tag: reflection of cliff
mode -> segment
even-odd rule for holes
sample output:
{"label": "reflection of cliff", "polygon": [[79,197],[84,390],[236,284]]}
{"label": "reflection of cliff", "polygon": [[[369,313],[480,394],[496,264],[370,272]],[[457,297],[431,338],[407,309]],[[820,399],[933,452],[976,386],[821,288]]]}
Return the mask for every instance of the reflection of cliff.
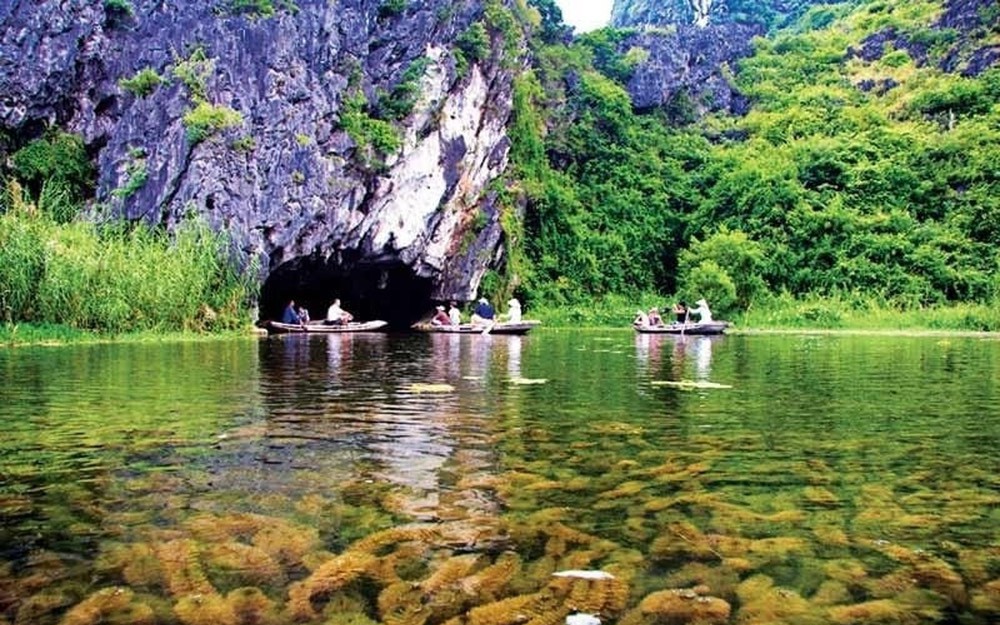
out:
{"label": "reflection of cliff", "polygon": [[267,468],[267,489],[335,494],[352,484],[386,491],[392,510],[419,518],[466,516],[473,509],[483,512],[494,509],[487,490],[474,485],[488,483],[495,460],[489,441],[481,387],[490,367],[490,338],[441,334],[390,340],[385,334],[348,334],[317,337],[293,336],[262,343],[262,399],[266,422],[261,441],[247,440],[248,448],[258,446],[255,460]]}

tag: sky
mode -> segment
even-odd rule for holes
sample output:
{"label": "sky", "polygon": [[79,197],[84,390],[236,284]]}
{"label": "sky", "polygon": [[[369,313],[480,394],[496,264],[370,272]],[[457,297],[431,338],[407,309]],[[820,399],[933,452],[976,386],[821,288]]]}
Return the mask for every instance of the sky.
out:
{"label": "sky", "polygon": [[574,27],[577,33],[587,32],[607,25],[609,21],[613,0],[555,0],[562,12],[565,23]]}

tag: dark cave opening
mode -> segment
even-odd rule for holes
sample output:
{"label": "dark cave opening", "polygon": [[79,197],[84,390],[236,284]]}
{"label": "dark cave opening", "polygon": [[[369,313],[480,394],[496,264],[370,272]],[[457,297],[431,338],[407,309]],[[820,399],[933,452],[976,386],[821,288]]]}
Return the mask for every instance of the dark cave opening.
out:
{"label": "dark cave opening", "polygon": [[285,262],[269,275],[262,288],[260,302],[260,320],[280,319],[290,299],[307,308],[312,319],[323,319],[334,298],[340,298],[342,307],[354,315],[355,320],[362,321],[378,319],[388,321],[392,329],[406,329],[433,309],[430,280],[416,276],[409,267],[401,263],[360,263],[348,265],[339,265],[308,256]]}

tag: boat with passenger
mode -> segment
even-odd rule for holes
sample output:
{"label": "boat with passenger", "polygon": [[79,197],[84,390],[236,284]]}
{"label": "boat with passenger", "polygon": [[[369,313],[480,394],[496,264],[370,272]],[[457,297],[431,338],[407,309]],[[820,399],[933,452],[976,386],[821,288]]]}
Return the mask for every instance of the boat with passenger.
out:
{"label": "boat with passenger", "polygon": [[671,323],[656,325],[641,324],[637,323],[632,326],[638,333],[653,334],[694,335],[716,335],[723,334],[730,324],[726,321],[713,321],[707,322]]}
{"label": "boat with passenger", "polygon": [[542,323],[538,320],[522,320],[517,322],[496,322],[491,324],[465,323],[455,325],[437,324],[426,322],[414,324],[411,328],[416,331],[423,332],[461,334],[488,334],[511,335],[524,335]]}
{"label": "boat with passenger", "polygon": [[267,329],[275,333],[309,333],[328,334],[383,331],[388,325],[388,321],[374,320],[359,322],[352,321],[336,324],[329,324],[322,320],[297,324],[285,323],[277,321],[269,321],[266,325]]}

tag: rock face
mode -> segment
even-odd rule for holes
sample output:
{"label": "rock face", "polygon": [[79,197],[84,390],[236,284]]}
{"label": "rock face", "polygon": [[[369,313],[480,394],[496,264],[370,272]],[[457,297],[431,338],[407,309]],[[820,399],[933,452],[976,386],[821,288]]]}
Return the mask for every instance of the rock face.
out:
{"label": "rock face", "polygon": [[756,26],[765,29],[782,25],[801,14],[812,5],[831,3],[817,0],[615,0],[612,10],[612,25],[619,28],[648,25],[659,26],[687,24],[702,27],[732,23]]}
{"label": "rock face", "polygon": [[0,6],[0,128],[13,135],[32,137],[51,124],[83,135],[99,166],[98,204],[114,214],[170,226],[189,214],[199,215],[230,236],[240,261],[261,280],[261,315],[274,315],[290,296],[305,302],[316,317],[336,295],[357,315],[407,320],[435,299],[473,299],[482,276],[503,254],[499,212],[487,188],[506,167],[508,146],[505,130],[511,108],[512,69],[500,60],[501,35],[492,32],[492,51],[477,59],[454,53],[457,38],[484,17],[482,1],[289,0],[174,2],[158,0],[8,0]]}
{"label": "rock face", "polygon": [[748,108],[748,102],[734,87],[730,79],[732,66],[740,59],[752,54],[751,39],[761,31],[755,26],[731,24],[703,28],[682,25],[666,30],[653,29],[635,32],[622,42],[622,51],[637,47],[648,51],[646,59],[637,66],[628,84],[628,89],[634,106],[640,110],[663,108],[678,122],[688,121],[709,111],[723,111],[742,116]]}

